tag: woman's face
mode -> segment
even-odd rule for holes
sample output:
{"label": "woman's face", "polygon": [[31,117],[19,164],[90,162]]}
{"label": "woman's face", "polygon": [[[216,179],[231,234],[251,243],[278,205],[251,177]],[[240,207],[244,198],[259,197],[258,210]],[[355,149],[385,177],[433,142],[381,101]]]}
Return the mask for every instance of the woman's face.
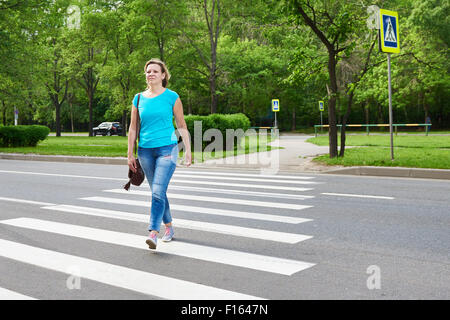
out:
{"label": "woman's face", "polygon": [[147,65],[146,75],[146,79],[148,84],[162,84],[162,80],[166,77],[164,73],[162,73],[161,67],[157,64],[152,64],[154,63]]}

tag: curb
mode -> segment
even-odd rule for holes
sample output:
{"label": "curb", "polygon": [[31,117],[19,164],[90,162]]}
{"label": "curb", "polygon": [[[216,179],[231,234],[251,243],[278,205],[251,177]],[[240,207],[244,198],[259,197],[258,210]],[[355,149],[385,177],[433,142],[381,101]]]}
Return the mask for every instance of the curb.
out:
{"label": "curb", "polygon": [[440,169],[407,168],[403,167],[376,167],[361,166],[357,167],[352,167],[327,171],[321,173],[326,174],[339,174],[350,175],[373,176],[387,176],[392,177],[415,178],[440,179],[450,180],[450,170]]}
{"label": "curb", "polygon": [[[440,169],[407,168],[401,167],[374,167],[362,166],[343,168],[324,171],[302,170],[298,167],[288,166],[280,166],[279,171],[295,173],[326,174],[358,175],[363,176],[378,176],[391,177],[414,178],[437,179],[450,180],[450,170]],[[11,160],[46,161],[74,163],[86,163],[112,165],[127,165],[127,159],[124,157],[99,157],[77,156],[51,155],[21,154],[0,153],[0,159]],[[226,169],[230,170],[235,169],[258,170],[265,169],[249,165],[215,165],[193,164],[191,168],[218,169]]]}
{"label": "curb", "polygon": [[99,157],[77,156],[51,155],[22,154],[12,154],[0,153],[0,159],[15,160],[47,161],[59,162],[82,163],[106,164],[117,165],[127,165],[127,158],[121,157]]}

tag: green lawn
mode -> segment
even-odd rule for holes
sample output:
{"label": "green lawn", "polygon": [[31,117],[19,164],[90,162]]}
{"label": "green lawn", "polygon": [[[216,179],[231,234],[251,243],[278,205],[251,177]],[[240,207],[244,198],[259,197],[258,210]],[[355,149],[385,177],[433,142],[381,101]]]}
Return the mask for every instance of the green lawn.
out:
{"label": "green lawn", "polygon": [[[330,165],[357,166],[393,166],[425,168],[450,169],[450,136],[394,136],[394,162],[390,158],[390,136],[368,136],[362,135],[360,136],[347,136],[346,141],[346,146],[362,146],[355,148],[346,148],[344,157],[330,159],[328,155],[319,156],[313,160]],[[328,145],[328,137],[320,137],[306,140],[319,145]]]}
{"label": "green lawn", "polygon": [[[80,136],[67,136],[57,137],[49,136],[46,140],[42,141],[35,147],[4,148],[0,148],[0,153],[17,153],[30,154],[53,155],[83,156],[106,157],[127,157],[127,149],[128,137],[114,136],[109,137],[105,136],[90,137]],[[256,136],[245,137],[245,149],[227,151],[227,152],[203,152],[203,160],[226,157],[244,153],[244,154],[262,151],[268,151],[272,148],[265,144],[263,138],[260,142]],[[270,135],[267,139],[267,143],[271,141]],[[180,156],[183,156],[181,151]]]}

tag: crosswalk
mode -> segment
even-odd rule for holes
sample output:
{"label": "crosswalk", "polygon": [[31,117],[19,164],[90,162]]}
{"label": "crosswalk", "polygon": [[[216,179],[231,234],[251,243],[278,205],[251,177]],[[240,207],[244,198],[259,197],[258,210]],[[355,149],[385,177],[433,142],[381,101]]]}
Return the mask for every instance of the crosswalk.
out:
{"label": "crosswalk", "polygon": [[[314,221],[308,214],[308,210],[314,206],[307,202],[315,197],[311,192],[318,183],[314,177],[289,175],[265,176],[249,173],[191,170],[176,170],[169,187],[168,193],[176,234],[174,241],[169,243],[159,242],[156,252],[150,251],[145,243],[146,231],[148,224],[151,193],[146,183],[127,192],[118,188],[124,179],[107,178],[118,182],[114,188],[103,188],[88,197],[79,197],[70,203],[60,203],[0,196],[0,202],[10,202],[39,207],[45,216],[21,216],[0,220],[0,227],[10,230],[25,230],[41,232],[45,234],[65,237],[79,241],[90,241],[91,245],[103,244],[147,252],[146,259],[151,263],[158,256],[179,258],[208,263],[208,266],[227,266],[226,270],[245,270],[289,278],[315,266],[318,262],[284,258],[277,255],[275,250],[281,246],[300,246],[315,236],[310,234],[300,234],[283,230],[272,230],[266,225],[291,226]],[[85,279],[163,299],[189,299],[238,300],[271,299],[270,295],[261,297],[258,292],[243,292],[212,284],[206,278],[201,281],[190,281],[170,275],[159,274],[128,265],[117,264],[67,253],[54,248],[50,249],[41,247],[38,243],[26,244],[5,239],[0,236],[0,257],[72,276],[71,267],[76,266],[80,279]],[[12,288],[0,288],[0,299],[37,299]],[[90,226],[89,220],[99,218],[114,222],[115,230]],[[202,243],[189,242],[181,235],[193,231],[202,233]],[[144,231],[140,234],[132,233],[121,226],[127,222],[138,223]],[[256,241],[265,251],[252,252],[251,248],[242,245],[243,241]],[[52,179],[53,173],[14,172],[15,174],[40,175]],[[92,178],[79,175],[66,175],[77,179]]]}

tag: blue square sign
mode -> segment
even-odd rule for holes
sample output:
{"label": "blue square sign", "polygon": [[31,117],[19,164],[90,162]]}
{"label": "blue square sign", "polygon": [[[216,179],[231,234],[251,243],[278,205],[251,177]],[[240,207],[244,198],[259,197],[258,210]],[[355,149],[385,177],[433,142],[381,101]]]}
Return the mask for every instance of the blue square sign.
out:
{"label": "blue square sign", "polygon": [[380,10],[380,49],[382,52],[393,53],[399,53],[400,51],[399,35],[398,16],[397,12],[381,9]]}
{"label": "blue square sign", "polygon": [[279,99],[272,99],[272,111],[274,112],[278,112],[279,110]]}

